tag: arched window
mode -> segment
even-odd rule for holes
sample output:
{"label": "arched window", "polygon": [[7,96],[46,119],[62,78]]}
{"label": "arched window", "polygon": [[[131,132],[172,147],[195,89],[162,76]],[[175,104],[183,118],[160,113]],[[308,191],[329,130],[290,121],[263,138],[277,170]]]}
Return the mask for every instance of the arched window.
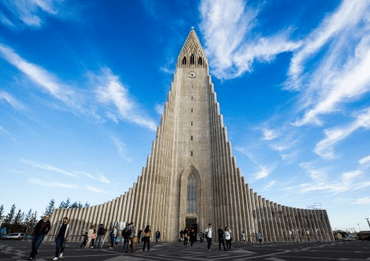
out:
{"label": "arched window", "polygon": [[186,57],[184,57],[182,61],[182,64],[185,65],[186,65]]}
{"label": "arched window", "polygon": [[202,65],[202,58],[200,56],[198,60],[198,65]]}
{"label": "arched window", "polygon": [[193,53],[190,57],[190,64],[193,65],[195,64],[194,57]]}
{"label": "arched window", "polygon": [[187,213],[196,213],[196,179],[192,173],[188,176],[187,189],[187,209],[186,207]]}

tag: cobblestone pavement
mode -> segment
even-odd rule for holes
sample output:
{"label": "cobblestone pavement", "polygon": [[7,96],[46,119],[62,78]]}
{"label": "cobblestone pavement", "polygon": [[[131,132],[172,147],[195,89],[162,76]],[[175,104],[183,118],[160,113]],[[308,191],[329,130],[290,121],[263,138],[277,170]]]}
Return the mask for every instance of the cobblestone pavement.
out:
{"label": "cobblestone pavement", "polygon": [[[118,261],[131,260],[135,261],[146,260],[175,260],[179,261],[184,260],[256,260],[275,261],[334,260],[370,260],[370,241],[358,241],[354,242],[326,242],[304,243],[269,243],[260,245],[258,244],[242,244],[238,243],[232,244],[232,251],[219,251],[217,242],[212,244],[212,251],[208,251],[206,243],[197,243],[193,246],[184,247],[182,243],[169,243],[151,244],[151,251],[142,252],[142,244],[136,245],[134,253],[122,253],[121,246],[117,249],[111,249],[106,245],[101,249],[80,249],[79,243],[71,242],[67,242],[63,258],[58,260],[73,261],[71,260],[92,261]],[[27,260],[31,249],[31,241],[20,241],[2,240],[0,243],[0,261],[4,261]],[[43,242],[39,249],[37,261],[53,260],[55,249],[55,242]]]}

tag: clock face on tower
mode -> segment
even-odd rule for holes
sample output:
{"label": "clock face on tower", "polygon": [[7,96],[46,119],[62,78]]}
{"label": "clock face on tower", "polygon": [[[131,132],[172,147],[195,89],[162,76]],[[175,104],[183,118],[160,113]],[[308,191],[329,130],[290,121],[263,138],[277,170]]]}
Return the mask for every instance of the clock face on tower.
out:
{"label": "clock face on tower", "polygon": [[187,75],[189,75],[189,78],[195,78],[196,77],[196,73],[192,71],[193,72],[191,72]]}

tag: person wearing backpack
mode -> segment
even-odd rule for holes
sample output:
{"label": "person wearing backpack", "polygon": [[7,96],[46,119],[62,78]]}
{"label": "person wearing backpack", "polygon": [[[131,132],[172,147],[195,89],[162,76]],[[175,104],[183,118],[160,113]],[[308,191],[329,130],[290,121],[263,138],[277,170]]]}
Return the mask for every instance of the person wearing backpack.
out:
{"label": "person wearing backpack", "polygon": [[[130,246],[132,252],[134,252],[134,245],[135,241],[136,229],[132,221],[130,224],[130,231],[128,235],[129,246]],[[128,247],[127,249],[126,248],[128,254]]]}
{"label": "person wearing backpack", "polygon": [[126,227],[125,228],[122,232],[122,236],[124,240],[123,245],[122,251],[125,252],[126,252],[128,240],[128,234],[130,230],[130,224],[127,223]]}

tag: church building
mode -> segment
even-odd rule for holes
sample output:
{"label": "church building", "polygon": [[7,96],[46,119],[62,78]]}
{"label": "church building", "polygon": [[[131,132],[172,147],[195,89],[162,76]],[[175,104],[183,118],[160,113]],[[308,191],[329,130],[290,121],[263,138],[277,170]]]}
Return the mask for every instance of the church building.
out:
{"label": "church building", "polygon": [[228,140],[226,129],[211,79],[207,58],[195,31],[191,29],[178,57],[174,77],[152,147],[152,151],[136,182],[127,192],[108,202],[87,208],[55,209],[51,217],[52,229],[48,235],[48,240],[53,240],[59,223],[64,216],[68,217],[72,228],[70,240],[75,241],[81,240],[81,235],[92,225],[102,224],[110,230],[113,222],[133,222],[137,231],[149,224],[153,231],[161,230],[161,240],[172,242],[179,240],[179,232],[186,227],[191,227],[200,232],[204,230],[210,222],[214,228],[213,239],[216,240],[217,235],[216,231],[219,225],[228,226],[232,230],[234,240],[240,241],[240,235],[244,230],[247,242],[256,242],[256,235],[260,230],[265,242],[303,241],[332,241],[334,238],[326,210],[303,209],[281,205],[265,198],[253,191],[242,176],[232,152],[231,144]]}

